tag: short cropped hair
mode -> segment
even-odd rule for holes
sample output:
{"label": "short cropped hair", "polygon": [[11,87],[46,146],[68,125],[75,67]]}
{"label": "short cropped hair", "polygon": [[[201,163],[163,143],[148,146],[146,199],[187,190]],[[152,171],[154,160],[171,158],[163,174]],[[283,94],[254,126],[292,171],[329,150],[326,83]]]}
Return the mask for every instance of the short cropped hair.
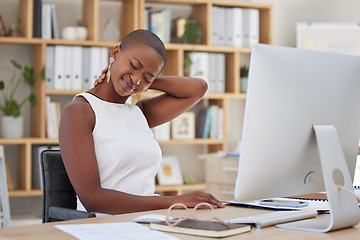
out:
{"label": "short cropped hair", "polygon": [[128,34],[122,41],[120,45],[121,49],[125,50],[129,48],[138,44],[144,44],[152,48],[163,58],[164,63],[164,67],[167,59],[167,57],[166,49],[164,45],[164,44],[159,37],[155,34],[148,30],[142,29],[138,29]]}

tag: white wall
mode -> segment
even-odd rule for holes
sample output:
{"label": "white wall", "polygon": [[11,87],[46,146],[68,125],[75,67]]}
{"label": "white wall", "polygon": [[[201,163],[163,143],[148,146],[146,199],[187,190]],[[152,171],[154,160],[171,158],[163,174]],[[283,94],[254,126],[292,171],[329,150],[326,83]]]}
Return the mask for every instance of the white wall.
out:
{"label": "white wall", "polygon": [[252,2],[269,4],[273,5],[273,45],[279,45],[295,47],[296,45],[296,23],[299,22],[360,22],[360,0],[253,0]]}

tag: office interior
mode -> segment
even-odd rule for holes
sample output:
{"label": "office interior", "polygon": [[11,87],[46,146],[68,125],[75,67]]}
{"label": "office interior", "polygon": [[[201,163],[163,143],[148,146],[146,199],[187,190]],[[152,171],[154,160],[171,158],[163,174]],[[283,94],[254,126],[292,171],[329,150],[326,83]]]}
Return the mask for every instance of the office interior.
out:
{"label": "office interior", "polygon": [[[356,0],[319,0],[315,1],[311,0],[255,0],[253,1],[239,1],[272,5],[272,44],[281,46],[296,47],[296,23],[301,22],[355,23],[360,22],[359,12],[360,6],[360,1]],[[174,155],[178,157],[179,162],[183,177],[189,176],[202,183],[205,178],[204,165],[204,161],[199,159],[199,155],[206,153],[207,146],[202,145],[184,146],[175,144],[162,146],[163,155]],[[10,196],[10,207],[12,222],[12,226],[32,224],[41,224],[42,201],[41,196]],[[9,79],[11,75],[9,60],[14,59],[25,65],[32,65],[32,47],[25,44],[0,44],[0,79]],[[234,99],[229,102],[229,107],[233,111],[229,111],[226,121],[226,125],[227,150],[231,151],[236,149],[241,139],[242,120],[244,109],[244,99]],[[54,3],[61,12],[58,16],[59,26],[60,29],[66,26],[74,26],[81,17],[82,0],[43,0],[43,3]],[[117,22],[120,22],[121,1],[102,1],[101,3],[99,28],[105,25],[109,15]],[[0,13],[7,26],[17,21],[19,0],[0,0]],[[5,151],[6,161],[9,162],[10,170],[16,176],[17,145],[5,145]],[[29,103],[26,103],[21,112],[24,117],[24,136],[31,136],[31,107]],[[63,106],[72,99],[72,96],[62,96],[58,95],[53,97],[54,100],[60,102]],[[25,87],[20,86],[19,96],[27,94],[29,90]],[[249,62],[249,56],[244,56],[241,61]],[[178,10],[186,12],[190,10],[185,5],[185,7]],[[360,168],[359,161],[357,167]]]}

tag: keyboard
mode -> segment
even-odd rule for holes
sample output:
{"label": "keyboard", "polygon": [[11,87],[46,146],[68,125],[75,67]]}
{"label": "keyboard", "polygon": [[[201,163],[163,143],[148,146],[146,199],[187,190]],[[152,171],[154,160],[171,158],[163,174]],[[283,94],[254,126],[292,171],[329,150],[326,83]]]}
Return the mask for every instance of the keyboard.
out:
{"label": "keyboard", "polygon": [[317,211],[274,211],[272,212],[271,212],[255,215],[245,217],[237,218],[229,220],[229,223],[231,223],[254,224],[257,228],[261,228],[287,222],[295,221],[314,217],[317,215]]}

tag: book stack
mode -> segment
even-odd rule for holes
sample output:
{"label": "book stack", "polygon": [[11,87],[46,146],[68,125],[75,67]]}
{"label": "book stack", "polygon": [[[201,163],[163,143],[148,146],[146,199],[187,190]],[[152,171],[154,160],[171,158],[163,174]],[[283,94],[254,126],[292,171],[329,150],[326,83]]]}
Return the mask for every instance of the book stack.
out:
{"label": "book stack", "polygon": [[151,31],[158,36],[165,43],[170,43],[171,37],[171,12],[169,9],[165,9],[157,11],[154,11],[151,7],[147,7],[144,12],[145,16],[144,17],[145,21],[144,25],[146,29]]}
{"label": "book stack", "polygon": [[60,120],[61,112],[61,108],[60,103],[51,101],[50,96],[46,96],[46,134],[48,138],[58,138],[58,132]]}
{"label": "book stack", "polygon": [[104,47],[92,47],[70,46],[59,45],[53,46],[47,46],[46,67],[46,85],[47,89],[66,90],[79,90],[92,88],[95,80],[101,73],[103,68],[107,67],[108,53],[108,48]]}
{"label": "book stack", "polygon": [[208,84],[208,89],[207,93],[225,93],[225,53],[194,52],[189,52],[189,57],[191,62],[189,72],[189,77],[196,77],[204,79]]}
{"label": "book stack", "polygon": [[246,47],[252,47],[254,44],[259,43],[259,9],[253,9],[233,7],[228,7],[212,6],[212,22],[211,37],[212,45],[219,46]]}
{"label": "book stack", "polygon": [[224,119],[223,118],[223,109],[216,105],[212,105],[209,107],[200,109],[198,113],[196,125],[196,138],[206,138],[219,139],[223,139],[224,135],[223,130]]}

